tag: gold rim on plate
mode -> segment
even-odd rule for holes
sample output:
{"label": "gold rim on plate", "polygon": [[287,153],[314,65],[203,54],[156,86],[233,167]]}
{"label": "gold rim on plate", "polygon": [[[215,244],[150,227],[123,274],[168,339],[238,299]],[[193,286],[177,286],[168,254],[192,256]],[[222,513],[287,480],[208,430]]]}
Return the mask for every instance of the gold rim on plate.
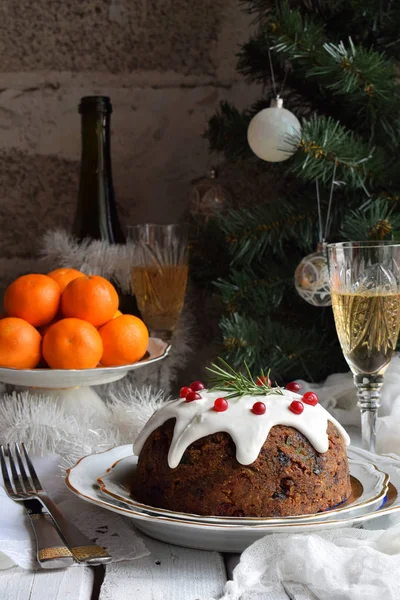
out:
{"label": "gold rim on plate", "polygon": [[[161,521],[176,525],[190,526],[192,528],[215,528],[223,530],[254,529],[259,529],[265,527],[264,525],[255,525],[247,527],[243,525],[222,525],[217,523],[209,524],[178,519],[172,519],[168,517],[158,516],[153,516],[127,509],[96,497],[87,496],[74,487],[69,480],[69,474],[74,469],[85,459],[96,454],[104,454],[113,449],[109,449],[98,453],[93,453],[85,456],[78,460],[74,466],[67,469],[65,480],[67,487],[75,494],[93,504],[102,506],[107,509],[124,514],[128,516],[133,516],[140,520],[150,522]],[[376,517],[385,515],[397,510],[400,510],[400,506],[390,506],[365,515],[341,520],[332,520],[327,522],[305,523],[274,525],[273,527],[278,529],[307,528],[319,528],[329,525],[343,524],[350,523],[366,521]],[[390,476],[385,473],[388,480]],[[398,493],[394,485],[393,486],[394,490]],[[378,466],[372,465],[378,470]]]}

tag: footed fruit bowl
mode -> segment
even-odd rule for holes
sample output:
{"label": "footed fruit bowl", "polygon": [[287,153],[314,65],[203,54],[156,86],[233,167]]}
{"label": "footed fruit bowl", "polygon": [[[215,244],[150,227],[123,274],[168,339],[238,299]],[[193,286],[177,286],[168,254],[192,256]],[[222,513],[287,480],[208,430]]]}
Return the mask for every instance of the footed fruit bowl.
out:
{"label": "footed fruit bowl", "polygon": [[158,338],[149,338],[147,352],[141,360],[131,364],[113,367],[100,367],[92,369],[74,370],[65,370],[44,368],[28,369],[15,369],[0,367],[0,381],[6,384],[12,384],[24,391],[28,391],[32,394],[49,397],[53,397],[63,403],[65,409],[73,415],[83,402],[86,407],[90,404],[92,408],[101,412],[105,411],[105,407],[100,397],[90,386],[112,383],[125,377],[130,371],[145,367],[163,359],[168,355],[171,346]]}

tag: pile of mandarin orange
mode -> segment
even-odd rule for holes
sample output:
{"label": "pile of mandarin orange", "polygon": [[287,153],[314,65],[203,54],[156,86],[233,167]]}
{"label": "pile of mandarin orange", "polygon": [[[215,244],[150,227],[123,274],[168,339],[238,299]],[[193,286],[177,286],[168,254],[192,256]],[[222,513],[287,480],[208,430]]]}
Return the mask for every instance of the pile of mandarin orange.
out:
{"label": "pile of mandarin orange", "polygon": [[30,274],[19,277],[7,288],[4,298],[5,316],[0,321],[0,366],[18,369],[32,369],[38,367],[48,367],[54,369],[83,369],[131,364],[141,359],[147,351],[149,335],[145,324],[136,316],[123,314],[118,310],[119,298],[114,286],[105,278],[94,275],[88,276],[77,270],[64,268],[46,274]]}

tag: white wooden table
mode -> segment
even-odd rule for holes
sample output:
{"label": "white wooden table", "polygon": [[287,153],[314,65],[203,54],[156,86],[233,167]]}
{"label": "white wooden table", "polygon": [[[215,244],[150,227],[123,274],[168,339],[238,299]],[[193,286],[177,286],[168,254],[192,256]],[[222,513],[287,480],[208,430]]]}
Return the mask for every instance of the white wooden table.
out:
{"label": "white wooden table", "polygon": [[215,552],[199,551],[166,544],[146,537],[144,541],[151,555],[138,560],[114,563],[106,567],[105,574],[102,568],[74,567],[63,570],[52,570],[28,571],[16,567],[0,572],[0,600],[182,600],[196,600],[200,598],[217,598],[221,596],[231,565],[236,563],[235,557],[224,556]]}

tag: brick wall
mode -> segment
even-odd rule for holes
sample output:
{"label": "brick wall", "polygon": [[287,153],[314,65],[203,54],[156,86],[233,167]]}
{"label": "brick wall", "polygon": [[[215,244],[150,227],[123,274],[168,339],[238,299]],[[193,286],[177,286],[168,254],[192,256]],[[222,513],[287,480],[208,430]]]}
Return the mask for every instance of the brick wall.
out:
{"label": "brick wall", "polygon": [[92,94],[110,95],[113,103],[112,142],[114,181],[122,218],[126,224],[144,221],[168,222],[177,219],[185,207],[192,179],[202,174],[209,165],[206,142],[201,137],[206,121],[222,98],[228,98],[244,108],[255,98],[256,90],[247,86],[235,71],[235,56],[239,43],[249,37],[249,21],[234,0],[2,0],[0,11],[0,255],[6,257],[30,255],[36,248],[43,233],[49,228],[61,226],[68,228],[72,222],[77,192],[80,152],[80,123],[77,108],[80,96]]}

